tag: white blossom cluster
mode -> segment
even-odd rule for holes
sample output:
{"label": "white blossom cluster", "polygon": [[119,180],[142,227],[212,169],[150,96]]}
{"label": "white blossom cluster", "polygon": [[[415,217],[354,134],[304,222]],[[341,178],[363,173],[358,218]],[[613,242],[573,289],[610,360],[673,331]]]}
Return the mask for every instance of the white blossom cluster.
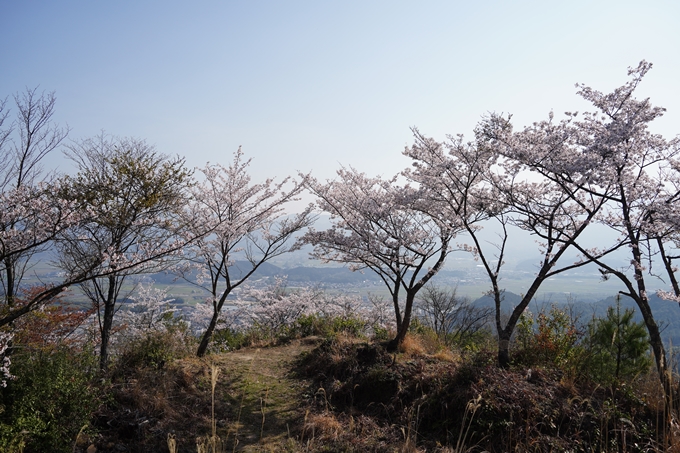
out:
{"label": "white blossom cluster", "polygon": [[12,379],[13,377],[10,372],[11,358],[7,355],[6,355],[8,347],[10,346],[13,334],[9,332],[0,332],[0,387],[6,387],[8,379]]}

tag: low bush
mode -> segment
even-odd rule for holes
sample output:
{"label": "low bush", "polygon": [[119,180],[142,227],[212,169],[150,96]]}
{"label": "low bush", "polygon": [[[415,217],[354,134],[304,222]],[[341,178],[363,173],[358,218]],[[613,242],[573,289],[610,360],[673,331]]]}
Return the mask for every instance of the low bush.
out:
{"label": "low bush", "polygon": [[515,352],[515,363],[527,366],[535,366],[539,365],[560,368],[564,370],[568,370],[580,368],[582,349],[579,344],[583,334],[576,321],[563,309],[553,304],[548,312],[542,311],[535,316],[530,313],[523,314],[517,326],[517,348]]}
{"label": "low bush", "polygon": [[211,352],[221,353],[236,350],[248,345],[251,343],[251,338],[245,331],[230,327],[220,329],[216,329],[213,335],[210,347]]}
{"label": "low bush", "polygon": [[97,371],[97,362],[94,354],[86,352],[77,352],[65,347],[48,350],[17,349],[12,357],[12,374],[16,377],[7,383],[7,387],[0,389],[0,451],[7,452],[21,451],[26,452],[72,452],[73,443],[81,429],[87,430],[91,415],[99,405],[101,397],[100,392],[94,384]]}
{"label": "low bush", "polygon": [[115,369],[144,368],[154,368],[159,369],[164,367],[166,363],[177,358],[181,358],[193,353],[196,340],[182,326],[175,328],[170,328],[166,330],[150,331],[143,335],[130,338],[119,347],[120,353],[115,364]]}

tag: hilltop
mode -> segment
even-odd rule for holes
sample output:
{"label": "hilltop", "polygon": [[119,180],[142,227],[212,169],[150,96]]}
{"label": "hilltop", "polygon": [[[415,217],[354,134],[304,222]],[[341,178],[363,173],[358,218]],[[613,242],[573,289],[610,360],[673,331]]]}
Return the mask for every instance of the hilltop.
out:
{"label": "hilltop", "polygon": [[[212,355],[205,359],[181,358],[157,367],[134,366],[120,371],[113,381],[113,404],[96,414],[98,437],[80,441],[84,449],[89,441],[101,452],[118,451],[141,452],[166,451],[168,434],[172,434],[178,452],[196,452],[196,437],[211,436],[213,422],[220,445],[227,451],[260,452],[320,452],[339,451],[356,452],[553,451],[609,451],[614,444],[627,451],[648,451],[631,445],[656,446],[663,436],[657,424],[662,404],[654,395],[655,382],[653,377],[637,380],[632,387],[604,388],[565,374],[564,370],[542,366],[531,368],[518,364],[507,370],[496,369],[489,351],[475,353],[445,352],[422,335],[412,335],[399,354],[390,355],[375,341],[342,335],[330,338],[311,337],[266,347],[247,347],[236,351]],[[211,398],[215,394],[215,413],[211,414]]]}

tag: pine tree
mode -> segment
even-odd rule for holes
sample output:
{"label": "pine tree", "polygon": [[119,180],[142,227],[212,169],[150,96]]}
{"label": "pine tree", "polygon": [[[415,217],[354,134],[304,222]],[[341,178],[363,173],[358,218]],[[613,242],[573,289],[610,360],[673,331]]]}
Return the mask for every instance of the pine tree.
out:
{"label": "pine tree", "polygon": [[631,378],[649,369],[651,362],[648,354],[649,348],[649,339],[644,322],[633,322],[634,310],[629,308],[621,311],[620,298],[618,296],[616,306],[609,306],[606,317],[593,319],[589,326],[589,334],[586,345],[590,352],[589,371],[596,380],[603,382],[619,381]]}

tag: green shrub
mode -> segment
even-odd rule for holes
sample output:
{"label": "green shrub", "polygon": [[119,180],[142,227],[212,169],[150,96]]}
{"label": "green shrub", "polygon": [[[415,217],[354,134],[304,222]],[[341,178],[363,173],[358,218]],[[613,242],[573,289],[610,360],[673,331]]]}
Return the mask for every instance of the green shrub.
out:
{"label": "green shrub", "polygon": [[42,350],[17,350],[12,357],[12,369],[15,379],[9,381],[7,387],[0,390],[0,451],[6,452],[19,451],[32,452],[69,452],[81,428],[87,426],[91,415],[99,404],[99,392],[93,384],[97,370],[97,363],[94,354],[78,353],[66,348],[58,348],[50,351]]}
{"label": "green shrub", "polygon": [[239,349],[249,344],[252,340],[248,333],[243,331],[228,327],[229,328],[217,329],[213,334],[210,349],[215,352],[226,352]]}
{"label": "green shrub", "polygon": [[384,341],[388,341],[391,337],[390,332],[387,328],[376,326],[377,327],[373,327],[373,339],[376,341],[380,342]]}
{"label": "green shrub", "polygon": [[329,317],[318,314],[311,314],[299,317],[294,324],[282,330],[278,335],[278,339],[302,338],[315,335],[325,337],[330,337],[342,333],[354,336],[363,336],[367,328],[367,322],[359,317],[349,316],[339,316]]}
{"label": "green shrub", "polygon": [[150,331],[140,337],[133,338],[125,342],[121,348],[121,353],[116,362],[116,368],[120,369],[139,368],[143,368],[147,367],[159,369],[163,367],[166,363],[177,358],[183,357],[192,353],[194,342],[191,336],[183,329],[178,328],[161,331]]}
{"label": "green shrub", "polygon": [[336,317],[331,320],[332,331],[336,333],[343,333],[348,334],[354,336],[362,336],[366,329],[366,322],[360,318],[352,317]]}
{"label": "green shrub", "polygon": [[517,338],[519,349],[516,354],[516,361],[528,366],[539,365],[546,365],[564,368],[573,368],[581,355],[581,351],[578,342],[582,335],[574,319],[572,319],[566,311],[553,304],[549,312],[542,311],[535,317],[530,313],[522,314],[517,327]]}
{"label": "green shrub", "polygon": [[606,318],[594,318],[588,326],[588,333],[585,343],[588,356],[586,369],[591,377],[599,383],[606,384],[627,380],[649,370],[651,363],[651,359],[648,354],[649,350],[648,332],[643,322],[633,322],[634,309],[627,309],[622,312],[618,298],[617,305],[608,307]]}
{"label": "green shrub", "polygon": [[328,319],[318,314],[311,314],[309,315],[303,315],[296,320],[293,330],[299,337],[305,337],[314,335],[327,336],[332,332],[328,322]]}

